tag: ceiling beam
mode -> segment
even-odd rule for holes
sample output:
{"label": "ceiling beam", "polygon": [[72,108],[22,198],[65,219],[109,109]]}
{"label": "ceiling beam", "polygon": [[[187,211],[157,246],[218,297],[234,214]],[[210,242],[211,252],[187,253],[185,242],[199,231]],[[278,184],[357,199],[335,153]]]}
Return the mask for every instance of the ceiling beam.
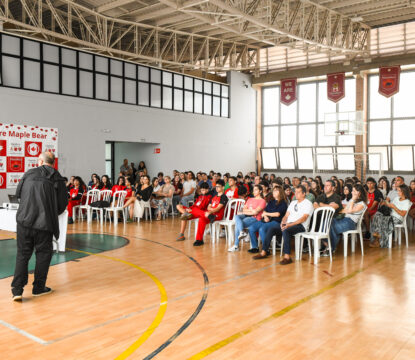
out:
{"label": "ceiling beam", "polygon": [[116,0],[99,6],[95,8],[95,11],[102,13],[113,9],[119,7],[135,2],[135,0]]}

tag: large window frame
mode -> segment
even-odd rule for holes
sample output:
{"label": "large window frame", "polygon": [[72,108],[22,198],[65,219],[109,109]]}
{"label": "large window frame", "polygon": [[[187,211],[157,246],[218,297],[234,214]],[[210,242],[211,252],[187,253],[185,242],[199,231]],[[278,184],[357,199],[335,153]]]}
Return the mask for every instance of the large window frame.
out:
{"label": "large window frame", "polygon": [[[26,38],[6,33],[0,33],[0,86],[61,95],[140,106],[212,116],[230,118],[230,89],[228,85],[156,68],[62,46]],[[19,74],[14,74],[17,84],[11,84],[4,76],[10,69],[4,69],[4,62],[18,64]],[[53,89],[45,88],[45,74],[47,70],[57,70],[59,78]],[[3,43],[12,39],[18,39],[18,50],[9,52],[4,50]],[[55,61],[49,61],[44,54],[46,49],[57,49],[58,55]],[[127,100],[126,91],[127,84],[131,87],[134,83],[135,95],[135,101]],[[85,97],[82,84],[88,74],[87,84],[92,86],[92,93]],[[80,56],[92,57],[92,66],[88,67],[80,65]],[[202,109],[199,113],[195,108],[195,94],[202,97]],[[140,78],[139,68],[144,69],[148,72],[148,79]],[[185,107],[185,94],[191,95],[192,104]],[[140,101],[140,91],[146,91],[144,98],[149,100],[147,105],[145,101]],[[191,89],[185,87],[185,78],[190,79],[193,85]],[[135,76],[127,75],[126,70],[135,67]],[[201,82],[201,89],[196,92],[194,83]],[[36,68],[35,72],[25,71],[25,66]],[[100,69],[97,65],[107,63],[106,70]],[[153,76],[156,72],[160,74],[160,81]],[[154,94],[157,89],[161,92],[159,97]],[[104,84],[106,88],[102,91],[99,84]],[[118,91],[110,91],[115,85]],[[38,49],[38,54],[34,54],[33,49]],[[92,84],[89,84],[90,76],[92,76]],[[40,70],[36,79],[37,68]],[[27,84],[30,79],[31,87]],[[172,81],[166,81],[170,77]]]}
{"label": "large window frame", "polygon": [[[261,171],[298,172],[313,172],[313,163],[307,168],[300,166],[299,156],[299,152],[311,150],[311,156],[314,158],[317,153],[321,150],[329,148],[333,153],[337,153],[339,148],[351,148],[355,153],[355,137],[352,142],[341,143],[343,138],[335,136],[333,140],[333,144],[319,144],[319,125],[324,129],[324,119],[319,119],[320,101],[320,92],[324,91],[323,96],[326,96],[326,87],[320,85],[326,83],[326,80],[317,80],[319,81],[303,82],[297,84],[297,101],[289,106],[296,106],[296,118],[295,122],[287,123],[282,123],[281,118],[281,110],[284,105],[279,100],[279,96],[275,99],[278,103],[277,123],[271,123],[265,124],[266,108],[265,96],[267,96],[266,91],[272,89],[279,94],[280,90],[280,86],[278,85],[263,87],[262,92],[262,102],[261,100],[262,110],[261,129],[263,142],[261,147],[262,165]],[[300,121],[300,112],[301,90],[303,85],[309,85],[314,83],[315,89],[315,112],[313,121]],[[306,126],[309,125],[314,125],[314,145],[306,145],[300,146],[300,126]],[[286,126],[296,126],[296,136],[295,143],[289,146],[283,146],[281,141],[283,131],[280,131]],[[262,155],[262,150],[275,149],[277,168],[264,167],[264,158]],[[281,162],[280,149],[292,149],[293,153],[294,166],[291,168],[282,167]],[[278,139],[277,146],[265,146],[264,142],[266,130],[272,128],[278,128]],[[333,111],[337,112],[341,111],[341,99],[338,103],[333,103]],[[337,161],[334,161],[334,167],[333,172],[342,171],[338,167]],[[354,80],[355,85],[355,79],[351,76],[347,76],[346,81]],[[351,96],[355,97],[355,91]],[[276,108],[276,103],[272,105]]]}
{"label": "large window frame", "polygon": [[[415,140],[411,143],[394,143],[394,125],[399,121],[404,123],[407,121],[415,122],[415,109],[412,116],[395,116],[396,96],[391,96],[390,98],[382,97],[381,99],[386,103],[390,101],[390,105],[389,113],[384,116],[373,115],[372,112],[371,106],[374,101],[371,96],[373,92],[377,93],[378,85],[378,81],[379,73],[368,75],[368,78],[368,132],[368,137],[367,141],[368,145],[368,152],[373,152],[380,151],[386,154],[387,159],[383,159],[384,169],[383,167],[383,172],[387,174],[395,174],[395,173],[412,175],[415,170]],[[389,139],[380,143],[372,141],[370,130],[372,125],[379,124],[382,122],[389,126]],[[403,170],[399,168],[395,168],[394,159],[394,151],[402,150],[402,148],[406,148],[408,155],[412,157],[412,163],[409,169]],[[401,84],[404,77],[408,74],[415,75],[415,70],[406,70],[400,72],[400,80]],[[379,97],[383,95],[375,95]]]}

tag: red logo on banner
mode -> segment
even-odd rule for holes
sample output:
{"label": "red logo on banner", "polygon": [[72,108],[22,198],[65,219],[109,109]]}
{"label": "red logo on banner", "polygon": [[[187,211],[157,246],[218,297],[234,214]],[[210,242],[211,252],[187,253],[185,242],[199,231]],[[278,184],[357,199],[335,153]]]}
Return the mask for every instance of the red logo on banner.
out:
{"label": "red logo on banner", "polygon": [[24,157],[7,157],[7,172],[24,172]]}
{"label": "red logo on banner", "polygon": [[345,73],[334,73],[332,74],[327,74],[327,95],[328,99],[336,103],[337,102],[341,99],[345,97]]}
{"label": "red logo on banner", "polygon": [[25,156],[28,157],[38,157],[41,152],[42,147],[42,143],[40,142],[32,142],[26,141],[25,144]]}
{"label": "red logo on banner", "polygon": [[379,70],[379,93],[386,97],[389,97],[399,92],[400,67],[401,66],[393,66],[391,67],[381,67]]}
{"label": "red logo on banner", "polygon": [[297,81],[296,77],[291,79],[285,79],[281,80],[280,93],[280,101],[287,106],[291,104],[295,101],[297,100],[297,95],[296,91],[297,85]]}
{"label": "red logo on banner", "polygon": [[0,156],[7,156],[7,140],[0,140]]}
{"label": "red logo on banner", "polygon": [[6,173],[0,173],[0,189],[6,189]]}

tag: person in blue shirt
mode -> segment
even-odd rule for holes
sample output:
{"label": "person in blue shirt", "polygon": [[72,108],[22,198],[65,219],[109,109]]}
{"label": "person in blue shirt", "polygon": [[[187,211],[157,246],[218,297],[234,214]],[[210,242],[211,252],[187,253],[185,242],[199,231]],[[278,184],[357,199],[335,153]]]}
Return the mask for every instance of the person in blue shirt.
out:
{"label": "person in blue shirt", "polygon": [[272,191],[273,199],[270,200],[262,214],[263,219],[259,222],[252,224],[248,229],[251,239],[256,239],[258,231],[263,243],[262,250],[259,254],[255,255],[252,259],[262,259],[267,257],[270,244],[273,237],[280,228],[280,224],[286,212],[288,207],[284,189],[280,186],[275,186]]}

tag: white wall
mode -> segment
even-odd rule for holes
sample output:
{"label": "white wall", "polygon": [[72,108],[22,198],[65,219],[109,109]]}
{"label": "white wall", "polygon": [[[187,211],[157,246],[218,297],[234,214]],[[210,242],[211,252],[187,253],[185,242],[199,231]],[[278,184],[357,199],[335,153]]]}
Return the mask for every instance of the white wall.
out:
{"label": "white wall", "polygon": [[[63,176],[80,175],[87,180],[92,172],[103,174],[105,170],[105,141],[114,141],[160,143],[161,154],[154,154],[153,160],[146,163],[153,174],[160,170],[170,175],[173,169],[213,170],[235,173],[240,170],[244,172],[255,169],[255,142],[256,130],[255,89],[243,87],[242,80],[250,84],[250,76],[232,71],[229,75],[230,83],[230,118],[224,118],[104,102],[0,87],[0,123],[7,123],[34,125],[59,128],[59,169]],[[0,203],[5,201],[10,190],[0,190]]]}

